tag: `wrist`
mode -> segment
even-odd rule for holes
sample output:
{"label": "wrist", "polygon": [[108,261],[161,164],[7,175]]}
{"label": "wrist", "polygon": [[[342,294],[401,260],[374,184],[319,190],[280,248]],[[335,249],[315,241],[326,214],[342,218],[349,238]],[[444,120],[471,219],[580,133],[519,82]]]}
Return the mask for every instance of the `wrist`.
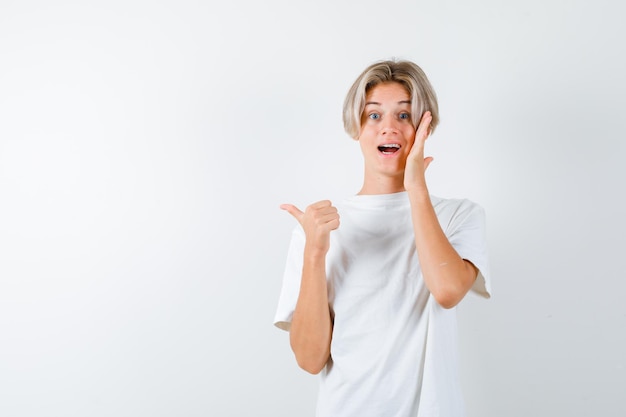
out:
{"label": "wrist", "polygon": [[427,189],[426,180],[424,175],[419,175],[415,173],[410,174],[405,171],[404,179],[403,184],[406,190],[422,190],[422,191]]}
{"label": "wrist", "polygon": [[316,262],[325,261],[326,253],[328,252],[328,248],[318,247],[313,245],[309,245],[305,244],[304,253],[304,258],[311,262]]}
{"label": "wrist", "polygon": [[405,187],[411,203],[431,203],[430,195],[428,190],[425,184],[422,186]]}
{"label": "wrist", "polygon": [[424,177],[420,178],[406,178],[406,176],[403,184],[406,190],[415,193],[419,193],[428,194],[428,188]]}

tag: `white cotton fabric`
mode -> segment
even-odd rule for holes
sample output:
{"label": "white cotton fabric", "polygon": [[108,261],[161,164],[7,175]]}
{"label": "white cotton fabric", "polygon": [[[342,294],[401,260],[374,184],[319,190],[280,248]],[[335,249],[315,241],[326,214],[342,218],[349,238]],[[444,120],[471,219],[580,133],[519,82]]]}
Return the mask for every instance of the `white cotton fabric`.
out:
{"label": "white cotton fabric", "polygon": [[[458,377],[458,362],[456,308],[444,309],[433,298],[423,281],[416,250],[408,197],[406,192],[392,194],[355,196],[337,205],[340,216],[340,227],[331,233],[331,242],[326,264],[330,310],[334,318],[330,360],[321,374],[317,411],[317,417],[460,417],[465,415]],[[472,290],[485,297],[490,297],[490,290],[484,210],[472,201],[430,197],[439,221],[447,237],[461,257],[472,262],[480,271]],[[299,292],[305,236],[301,226],[296,226],[289,248],[282,289],[274,322],[282,330],[289,330]]]}

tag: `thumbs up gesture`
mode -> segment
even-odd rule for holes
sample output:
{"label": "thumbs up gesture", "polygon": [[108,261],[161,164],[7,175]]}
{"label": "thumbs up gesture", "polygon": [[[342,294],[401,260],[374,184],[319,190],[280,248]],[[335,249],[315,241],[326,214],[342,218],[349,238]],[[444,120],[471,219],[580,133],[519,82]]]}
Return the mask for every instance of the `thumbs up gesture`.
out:
{"label": "thumbs up gesture", "polygon": [[283,204],[279,207],[291,214],[300,224],[305,232],[306,240],[306,244],[310,249],[322,254],[327,254],[330,244],[330,232],[339,227],[339,215],[337,210],[329,200],[323,200],[312,204],[307,207],[304,212],[291,204]]}

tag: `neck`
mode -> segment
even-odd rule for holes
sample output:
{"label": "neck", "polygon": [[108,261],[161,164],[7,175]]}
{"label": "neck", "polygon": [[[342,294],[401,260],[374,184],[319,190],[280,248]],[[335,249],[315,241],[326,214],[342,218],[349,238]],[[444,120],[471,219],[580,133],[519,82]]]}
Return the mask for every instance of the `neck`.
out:
{"label": "neck", "polygon": [[401,192],[405,191],[404,182],[404,172],[403,172],[396,176],[381,176],[383,175],[371,176],[365,175],[363,185],[358,194],[361,195],[389,194]]}

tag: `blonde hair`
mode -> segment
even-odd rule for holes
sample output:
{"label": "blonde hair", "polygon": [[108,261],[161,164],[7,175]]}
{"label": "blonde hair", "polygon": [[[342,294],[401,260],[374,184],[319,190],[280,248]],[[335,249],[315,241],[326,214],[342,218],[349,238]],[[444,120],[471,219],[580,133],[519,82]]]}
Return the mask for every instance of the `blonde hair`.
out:
{"label": "blonde hair", "polygon": [[437,98],[434,90],[422,69],[412,62],[404,60],[388,60],[375,63],[366,68],[356,80],[348,92],[343,105],[343,121],[345,131],[354,139],[358,138],[361,130],[361,120],[367,93],[376,86],[383,83],[395,82],[401,84],[407,91],[411,99],[411,113],[413,125],[417,128],[424,111],[430,111],[432,115],[431,127],[431,134],[439,123],[439,118]]}

